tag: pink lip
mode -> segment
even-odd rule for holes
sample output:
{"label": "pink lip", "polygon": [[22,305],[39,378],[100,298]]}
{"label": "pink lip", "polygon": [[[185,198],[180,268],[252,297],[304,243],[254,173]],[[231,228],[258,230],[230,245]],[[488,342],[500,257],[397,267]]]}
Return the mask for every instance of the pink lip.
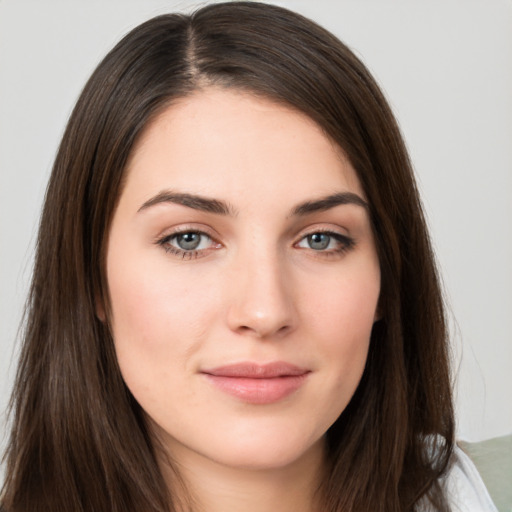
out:
{"label": "pink lip", "polygon": [[251,404],[267,404],[279,401],[297,390],[303,383],[310,371],[285,362],[275,362],[262,365],[248,362],[207,369],[200,372],[205,375],[212,384],[222,391]]}

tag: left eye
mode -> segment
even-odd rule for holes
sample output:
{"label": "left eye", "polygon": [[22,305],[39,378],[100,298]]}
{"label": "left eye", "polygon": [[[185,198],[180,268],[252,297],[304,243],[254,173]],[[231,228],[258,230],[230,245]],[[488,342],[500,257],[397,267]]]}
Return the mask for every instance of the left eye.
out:
{"label": "left eye", "polygon": [[335,233],[330,233],[318,232],[307,235],[297,243],[297,247],[311,249],[315,251],[338,250],[342,249],[348,245],[348,239],[342,235]]}

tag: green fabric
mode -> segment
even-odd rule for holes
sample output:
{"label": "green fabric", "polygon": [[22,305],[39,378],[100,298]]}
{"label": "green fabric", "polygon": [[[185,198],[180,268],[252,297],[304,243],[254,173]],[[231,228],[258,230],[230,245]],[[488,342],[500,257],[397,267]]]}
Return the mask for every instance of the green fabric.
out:
{"label": "green fabric", "polygon": [[507,436],[495,438],[475,443],[459,442],[460,446],[464,451],[470,457],[477,468],[499,512],[512,512],[512,434]]}

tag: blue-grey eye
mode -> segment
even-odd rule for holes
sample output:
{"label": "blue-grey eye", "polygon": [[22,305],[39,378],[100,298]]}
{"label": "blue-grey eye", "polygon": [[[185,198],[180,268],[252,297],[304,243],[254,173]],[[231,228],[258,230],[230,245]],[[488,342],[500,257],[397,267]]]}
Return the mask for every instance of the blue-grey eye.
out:
{"label": "blue-grey eye", "polygon": [[331,241],[331,236],[325,233],[314,233],[307,236],[307,242],[309,247],[314,250],[324,250],[328,248]]}
{"label": "blue-grey eye", "polygon": [[166,236],[157,242],[167,252],[187,260],[207,255],[210,249],[217,249],[222,246],[218,243],[214,242],[210,236],[203,232],[199,231],[187,231],[183,231],[174,233]]}
{"label": "blue-grey eye", "polygon": [[175,243],[180,249],[185,250],[196,250],[199,246],[201,242],[202,234],[194,232],[188,232],[184,233],[178,234],[174,236]]}
{"label": "blue-grey eye", "polygon": [[300,248],[312,250],[317,252],[330,253],[341,253],[352,248],[354,244],[354,240],[340,233],[332,232],[325,232],[319,231],[304,236],[295,246]]}

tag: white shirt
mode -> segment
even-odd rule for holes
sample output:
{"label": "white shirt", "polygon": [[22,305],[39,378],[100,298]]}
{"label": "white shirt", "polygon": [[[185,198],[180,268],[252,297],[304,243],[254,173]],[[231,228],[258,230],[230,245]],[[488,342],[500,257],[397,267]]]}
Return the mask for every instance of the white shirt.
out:
{"label": "white shirt", "polygon": [[[448,472],[443,478],[443,484],[452,512],[498,512],[476,468],[470,458],[457,446],[455,446],[454,453],[454,462]],[[421,512],[433,512],[433,507],[430,505],[420,507]]]}

